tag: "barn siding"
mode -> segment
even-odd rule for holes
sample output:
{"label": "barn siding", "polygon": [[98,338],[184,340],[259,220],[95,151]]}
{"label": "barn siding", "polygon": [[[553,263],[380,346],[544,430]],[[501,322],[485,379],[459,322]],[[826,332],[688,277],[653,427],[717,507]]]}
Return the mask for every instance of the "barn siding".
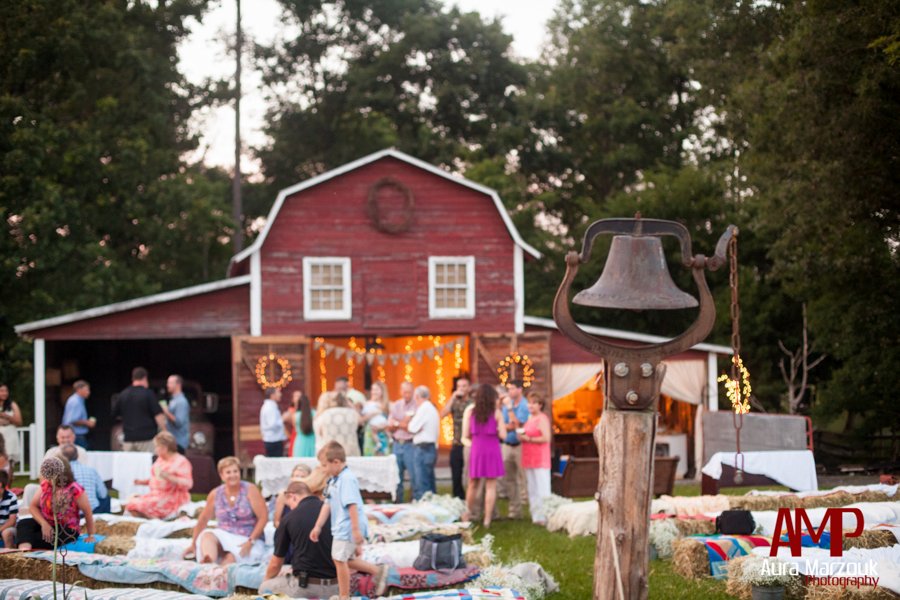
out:
{"label": "barn siding", "polygon": [[248,284],[124,311],[40,330],[29,331],[29,337],[50,340],[100,340],[227,337],[249,332],[249,293]]}
{"label": "barn siding", "polygon": [[[504,331],[514,330],[513,241],[490,197],[393,158],[385,158],[287,198],[261,249],[262,279],[262,334],[355,335],[369,331],[398,333]],[[303,256],[327,256],[350,257],[352,276],[352,320],[303,322],[302,261]],[[432,255],[475,255],[476,318],[428,320],[428,257]],[[386,176],[406,184],[414,196],[415,216],[411,229],[401,234],[387,235],[374,228],[366,211],[370,186]]]}

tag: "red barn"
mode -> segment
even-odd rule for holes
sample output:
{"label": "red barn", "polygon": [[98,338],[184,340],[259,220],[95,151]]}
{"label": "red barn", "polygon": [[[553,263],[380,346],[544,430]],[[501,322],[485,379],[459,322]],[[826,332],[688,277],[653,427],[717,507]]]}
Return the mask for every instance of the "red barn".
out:
{"label": "red barn", "polygon": [[[541,255],[521,239],[496,192],[391,149],[381,151],[281,191],[256,242],[233,258],[225,280],[20,325],[16,331],[35,340],[35,399],[41,449],[61,416],[61,406],[75,378],[89,379],[94,394],[88,406],[100,419],[93,443],[104,448],[112,424],[103,419],[112,394],[127,385],[131,367],[141,364],[150,370],[153,387],[160,386],[169,373],[180,373],[205,397],[193,399],[215,428],[216,455],[234,452],[247,461],[259,450],[258,412],[261,402],[260,377],[287,381],[286,395],[298,388],[314,399],[340,375],[348,376],[356,389],[365,389],[374,378],[385,381],[393,396],[404,379],[430,386],[439,405],[449,395],[456,375],[496,376],[498,360],[530,354],[536,383],[549,391],[549,332],[525,333],[523,261]],[[284,377],[284,367],[290,367],[291,381]],[[213,394],[220,402],[202,401]]]}

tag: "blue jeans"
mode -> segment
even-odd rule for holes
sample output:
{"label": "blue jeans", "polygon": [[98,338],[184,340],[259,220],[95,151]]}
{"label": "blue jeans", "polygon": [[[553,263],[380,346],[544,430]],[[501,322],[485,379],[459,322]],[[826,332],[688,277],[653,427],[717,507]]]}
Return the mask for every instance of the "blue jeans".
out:
{"label": "blue jeans", "polygon": [[395,503],[404,503],[404,479],[406,470],[409,469],[411,481],[413,486],[415,485],[415,478],[413,458],[413,446],[411,442],[401,443],[395,440],[393,446],[393,453],[396,457],[399,473],[399,483],[397,489]]}
{"label": "blue jeans", "polygon": [[435,470],[435,465],[437,454],[436,445],[432,443],[428,444],[417,444],[413,446],[413,461],[414,467],[412,487],[413,487],[413,499],[418,500],[427,492],[436,493]]}
{"label": "blue jeans", "polygon": [[85,449],[89,451],[90,447],[87,434],[76,434],[75,444]]}

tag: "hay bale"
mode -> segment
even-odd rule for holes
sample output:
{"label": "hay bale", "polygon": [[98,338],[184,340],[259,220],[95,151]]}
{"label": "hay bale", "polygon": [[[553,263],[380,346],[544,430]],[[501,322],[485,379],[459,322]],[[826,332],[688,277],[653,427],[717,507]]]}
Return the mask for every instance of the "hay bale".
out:
{"label": "hay bale", "polygon": [[707,551],[703,542],[692,538],[684,538],[673,541],[673,567],[675,572],[684,577],[690,579],[698,579],[710,576],[710,565]]}
{"label": "hay bale", "polygon": [[742,600],[751,600],[752,596],[752,585],[742,579],[743,565],[750,556],[737,557],[729,561],[726,568],[727,569],[726,592]]}
{"label": "hay bale", "polygon": [[892,501],[893,499],[883,492],[868,490],[854,495],[854,503],[861,502],[883,502]]}
{"label": "hay bale", "polygon": [[856,537],[843,537],[843,550],[854,548],[868,549],[890,547],[897,543],[897,539],[892,531],[884,529],[872,529],[870,530],[864,530],[860,536]]}
{"label": "hay bale", "polygon": [[757,495],[738,496],[729,498],[729,505],[731,509],[757,511],[763,511],[776,510],[780,508],[798,508],[801,504],[801,497],[791,494],[777,496],[767,495],[755,496]]}
{"label": "hay bale", "polygon": [[846,506],[855,502],[854,496],[844,491],[839,491],[834,493],[818,496],[811,496],[804,498],[800,507],[805,509],[818,508],[829,508]]}
{"label": "hay bale", "polygon": [[135,540],[133,537],[121,536],[109,536],[104,539],[95,545],[95,553],[100,554],[114,556],[124,556],[135,547]]}
{"label": "hay bale", "polygon": [[694,519],[674,519],[674,524],[681,536],[702,535],[711,535],[715,533],[715,522],[713,521]]}
{"label": "hay bale", "polygon": [[476,566],[483,568],[491,566],[492,562],[490,554],[481,549],[464,553],[463,557],[467,565],[472,566]]}
{"label": "hay bale", "polygon": [[[186,528],[174,532],[166,537],[166,539],[188,539],[192,538],[193,532],[193,528]],[[207,527],[210,528],[215,528],[213,527]]]}
{"label": "hay bale", "polygon": [[[6,553],[0,555],[0,572],[4,578],[13,578],[40,581],[53,581],[53,564],[49,561],[29,557],[28,553]],[[81,573],[76,566],[68,564],[62,566],[61,559],[57,564],[57,582],[64,581],[68,584],[76,584],[89,589],[118,588],[125,588],[134,587],[133,582],[115,583],[96,580]],[[142,586],[158,590],[188,592],[179,586],[162,582],[153,582]]]}
{"label": "hay bale", "polygon": [[874,588],[861,588],[859,589],[850,587],[844,588],[837,586],[808,586],[805,600],[895,600],[900,597],[888,590],[882,587]]}
{"label": "hay bale", "polygon": [[98,519],[95,522],[95,533],[100,535],[109,536],[113,536],[134,537],[142,522],[123,521],[112,523]]}

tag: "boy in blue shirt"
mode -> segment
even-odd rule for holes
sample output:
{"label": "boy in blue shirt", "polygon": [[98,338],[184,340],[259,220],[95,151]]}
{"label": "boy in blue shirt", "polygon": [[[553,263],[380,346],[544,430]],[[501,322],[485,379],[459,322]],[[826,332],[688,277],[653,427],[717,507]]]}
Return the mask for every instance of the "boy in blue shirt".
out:
{"label": "boy in blue shirt", "polygon": [[318,542],[319,535],[326,520],[330,518],[333,539],[332,554],[337,575],[340,600],[350,600],[350,569],[370,574],[375,580],[375,595],[380,596],[386,591],[388,570],[386,565],[378,566],[358,558],[366,538],[367,522],[362,510],[363,503],[357,478],[347,467],[345,450],[337,441],[331,441],[321,448],[317,455],[321,465],[331,477],[326,493],[326,502],[322,506],[316,525],[310,533],[310,539],[314,542]]}

